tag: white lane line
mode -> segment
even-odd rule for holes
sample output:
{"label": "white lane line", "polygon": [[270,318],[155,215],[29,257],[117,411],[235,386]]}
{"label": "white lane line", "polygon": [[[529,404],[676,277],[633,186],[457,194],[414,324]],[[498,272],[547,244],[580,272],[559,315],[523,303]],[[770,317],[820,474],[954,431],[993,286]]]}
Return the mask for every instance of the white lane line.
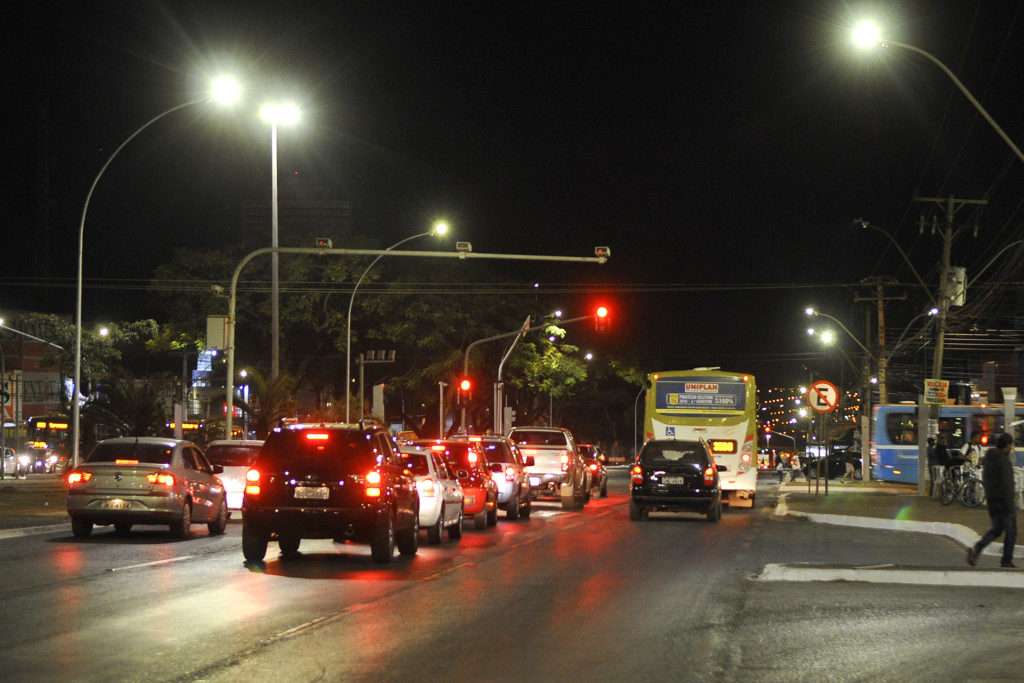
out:
{"label": "white lane line", "polygon": [[758,581],[783,582],[812,582],[817,581],[834,582],[839,581],[896,584],[974,587],[1024,588],[1024,572],[1013,571],[900,569],[861,567],[829,567],[795,566],[783,564],[766,564],[760,575],[752,578]]}
{"label": "white lane line", "polygon": [[156,566],[192,559],[194,556],[189,555],[162,560],[127,566],[111,568],[107,571],[113,572]]}

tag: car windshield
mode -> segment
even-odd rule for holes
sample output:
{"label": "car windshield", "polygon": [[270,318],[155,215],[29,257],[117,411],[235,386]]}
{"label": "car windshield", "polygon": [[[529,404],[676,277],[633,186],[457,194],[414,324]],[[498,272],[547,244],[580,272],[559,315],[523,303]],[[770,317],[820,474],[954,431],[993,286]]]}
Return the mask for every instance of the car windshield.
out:
{"label": "car windshield", "polygon": [[249,466],[258,454],[260,449],[260,445],[239,445],[213,444],[208,447],[206,454],[209,461],[214,464],[218,464],[227,467]]}
{"label": "car windshield", "polygon": [[442,444],[425,444],[440,455],[444,461],[454,468],[472,468],[478,466],[478,462],[475,459],[471,461],[470,455],[476,456],[477,452],[476,448],[467,443],[450,442]]}
{"label": "car windshield", "polygon": [[663,466],[668,465],[693,467],[699,469],[705,464],[706,456],[703,447],[697,443],[679,443],[677,444],[649,444],[643,447],[640,454],[640,462],[645,465],[652,466]]}
{"label": "car windshield", "polygon": [[541,431],[543,430],[529,431],[525,430],[521,431],[518,430],[514,432],[512,437],[515,442],[522,445],[537,446],[566,446],[567,444],[564,433],[560,431]]}
{"label": "car windshield", "polygon": [[128,461],[136,461],[140,463],[159,464],[167,465],[171,464],[174,447],[166,443],[141,443],[133,441],[120,441],[118,442],[102,442],[98,444],[86,461],[90,463]]}
{"label": "car windshield", "polygon": [[309,459],[325,459],[342,460],[355,467],[373,467],[379,464],[377,451],[373,446],[372,436],[361,431],[329,429],[293,430],[271,433],[260,452],[260,457],[277,461]]}
{"label": "car windshield", "polygon": [[399,456],[401,460],[410,471],[415,475],[428,475],[430,474],[427,456],[425,453],[414,453],[400,452]]}

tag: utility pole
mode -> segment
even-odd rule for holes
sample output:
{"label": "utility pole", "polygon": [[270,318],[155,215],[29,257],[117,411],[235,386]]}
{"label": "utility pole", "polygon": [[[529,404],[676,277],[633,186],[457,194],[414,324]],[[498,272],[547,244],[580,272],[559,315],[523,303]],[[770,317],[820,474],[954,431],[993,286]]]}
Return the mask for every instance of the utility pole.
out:
{"label": "utility pole", "polygon": [[874,302],[877,306],[877,334],[878,352],[877,357],[878,367],[879,405],[888,403],[887,388],[887,369],[888,355],[886,349],[885,303],[888,301],[905,300],[907,295],[885,297],[885,287],[897,285],[898,281],[894,278],[886,276],[877,276],[862,279],[860,284],[869,287],[875,287],[875,296],[855,297],[855,302]]}
{"label": "utility pole", "polygon": [[[954,230],[954,216],[959,209],[966,205],[987,205],[987,199],[957,199],[951,194],[948,198],[922,197],[914,197],[914,201],[935,203],[944,209],[946,215],[945,226],[940,228],[934,218],[931,227],[933,235],[938,229],[943,240],[942,261],[938,302],[939,312],[937,322],[938,329],[933,361],[932,378],[941,379],[942,373],[944,349],[944,340],[950,297],[948,292],[951,251],[952,242],[958,236],[960,229]],[[925,220],[922,214],[918,229],[923,233],[925,226]],[[977,225],[973,230],[977,235]]]}

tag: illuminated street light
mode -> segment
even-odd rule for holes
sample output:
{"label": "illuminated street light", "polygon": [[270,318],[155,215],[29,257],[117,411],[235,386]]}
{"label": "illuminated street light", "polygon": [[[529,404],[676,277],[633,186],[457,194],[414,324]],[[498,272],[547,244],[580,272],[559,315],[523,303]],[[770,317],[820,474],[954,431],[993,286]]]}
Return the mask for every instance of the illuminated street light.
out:
{"label": "illuminated street light", "polygon": [[151,119],[137,129],[116,148],[99,170],[88,190],[81,215],[78,244],[78,251],[75,324],[76,328],[74,384],[72,391],[72,431],[73,435],[72,454],[72,465],[77,467],[79,456],[79,435],[80,419],[79,390],[81,383],[81,339],[82,317],[83,263],[84,231],[87,213],[92,196],[105,171],[125,146],[151,125],[166,116],[181,109],[198,104],[213,102],[229,104],[237,99],[241,88],[236,84],[231,85],[228,78],[220,77],[214,83],[208,96],[180,104],[169,109]]}
{"label": "illuminated street light", "polygon": [[449,227],[446,221],[438,220],[434,224],[431,230],[405,238],[389,246],[370,263],[362,273],[353,288],[348,306],[346,330],[346,346],[345,421],[350,422],[351,366],[351,322],[354,299],[357,289],[371,268],[388,252],[405,243],[418,238],[430,235],[442,236],[448,233]]}
{"label": "illuminated street light", "polygon": [[[300,115],[298,107],[290,103],[284,104],[264,104],[259,111],[260,117],[271,125],[271,163],[272,181],[271,196],[272,248],[278,248],[278,158],[277,129],[278,125],[293,125],[298,122]],[[275,251],[272,255],[271,296],[272,319],[271,323],[272,333],[271,379],[277,378],[280,370],[279,268],[279,254]]]}
{"label": "illuminated street light", "polygon": [[[879,397],[880,403],[885,404],[887,400],[886,375],[887,373],[887,360],[884,352],[877,357],[838,319],[828,314],[818,311],[812,307],[805,308],[805,311],[808,316],[815,317],[824,317],[836,323],[864,352],[868,357],[878,365],[879,371]],[[834,333],[832,333],[832,341],[828,341],[829,344],[835,341]],[[809,329],[808,334],[814,334],[814,329]]]}

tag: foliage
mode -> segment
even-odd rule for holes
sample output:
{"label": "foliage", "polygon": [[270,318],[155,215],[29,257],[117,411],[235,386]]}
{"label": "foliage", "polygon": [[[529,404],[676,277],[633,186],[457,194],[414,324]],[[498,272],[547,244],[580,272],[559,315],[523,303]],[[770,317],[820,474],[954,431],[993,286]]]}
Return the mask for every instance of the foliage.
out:
{"label": "foliage", "polygon": [[82,409],[83,423],[92,434],[97,430],[122,436],[148,436],[159,435],[166,426],[166,403],[158,383],[150,380],[138,380],[123,371],[108,381],[100,382],[93,394],[88,397]]}
{"label": "foliage", "polygon": [[295,389],[295,379],[284,374],[272,379],[266,379],[259,373],[254,371],[249,373],[249,383],[253,391],[249,404],[236,398],[238,405],[252,416],[257,439],[265,439],[273,427],[278,425],[283,418],[294,416],[296,404],[294,397]]}

